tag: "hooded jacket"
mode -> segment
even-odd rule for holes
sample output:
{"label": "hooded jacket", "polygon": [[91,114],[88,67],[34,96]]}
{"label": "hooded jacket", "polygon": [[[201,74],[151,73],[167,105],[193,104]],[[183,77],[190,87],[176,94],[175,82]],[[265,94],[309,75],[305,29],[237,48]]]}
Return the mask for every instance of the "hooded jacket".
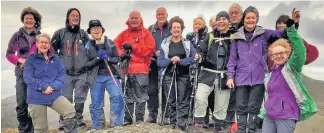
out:
{"label": "hooded jacket", "polygon": [[228,79],[234,79],[236,86],[264,84],[264,78],[267,71],[268,73],[267,62],[267,51],[268,45],[267,41],[270,36],[274,36],[281,37],[283,35],[281,31],[277,31],[264,29],[260,26],[256,26],[253,33],[252,37],[248,41],[246,38],[247,33],[244,31],[244,27],[241,27],[234,35],[234,39],[231,46],[229,60],[227,66],[228,70],[227,73]]}
{"label": "hooded jacket", "polygon": [[[306,50],[300,37],[293,26],[287,28],[287,33],[288,37],[291,42],[293,50],[291,55],[287,62],[284,65],[281,71],[282,74],[290,89],[289,91],[285,90],[269,90],[268,86],[272,86],[272,84],[276,84],[276,82],[270,82],[272,75],[272,73],[267,74],[265,80],[265,85],[266,89],[265,96],[265,102],[258,116],[261,118],[265,118],[265,116],[274,119],[288,119],[292,117],[297,113],[299,117],[298,120],[301,121],[308,119],[315,114],[318,110],[314,101],[307,90],[302,81],[302,68],[305,63],[306,57]],[[293,106],[297,104],[298,108]],[[292,95],[289,94],[292,93]],[[280,104],[277,103],[280,102]]]}
{"label": "hooded jacket", "polygon": [[55,32],[52,38],[51,42],[54,48],[55,53],[58,53],[61,61],[64,65],[65,69],[69,75],[74,76],[76,76],[82,74],[86,72],[85,66],[90,60],[87,54],[86,53],[85,45],[89,38],[86,32],[82,29],[80,29],[80,23],[77,25],[72,29],[72,27],[69,23],[69,22],[68,18],[70,13],[74,10],[78,11],[80,15],[80,20],[79,20],[81,23],[81,15],[78,9],[74,8],[72,8],[68,10],[65,23],[65,28],[60,29]]}
{"label": "hooded jacket", "polygon": [[[199,39],[198,34],[197,36],[194,32],[190,32],[186,35],[186,39],[188,40],[193,44],[194,48],[197,48],[197,44],[199,41]],[[206,26],[205,29],[203,33],[203,35],[201,39],[202,41],[208,34],[208,29]]]}
{"label": "hooded jacket", "polygon": [[[53,103],[58,97],[62,95],[61,91],[65,86],[65,72],[64,67],[61,63],[58,57],[54,55],[54,52],[50,51],[48,53],[49,59],[46,64],[45,58],[42,53],[38,53],[38,52],[35,48],[27,58],[24,69],[23,73],[24,79],[27,85],[27,104],[49,105]],[[46,90],[49,85],[53,89],[53,93],[52,93],[48,95],[42,93],[42,91]]]}
{"label": "hooded jacket", "polygon": [[132,46],[131,58],[128,70],[129,75],[130,74],[148,74],[151,61],[151,59],[155,50],[155,42],[153,37],[150,31],[147,29],[143,27],[143,21],[141,22],[139,26],[135,28],[131,27],[128,21],[127,20],[126,24],[128,27],[127,29],[123,31],[114,39],[119,55],[125,53],[122,47],[124,43],[125,44],[131,44]]}

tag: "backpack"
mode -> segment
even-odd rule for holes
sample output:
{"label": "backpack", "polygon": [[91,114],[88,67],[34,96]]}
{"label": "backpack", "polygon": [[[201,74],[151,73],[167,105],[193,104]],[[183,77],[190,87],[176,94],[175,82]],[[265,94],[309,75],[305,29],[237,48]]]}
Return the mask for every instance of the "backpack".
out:
{"label": "backpack", "polygon": [[149,29],[152,35],[154,32],[156,32],[155,28],[154,28],[156,24],[155,22],[154,24],[149,27]]}

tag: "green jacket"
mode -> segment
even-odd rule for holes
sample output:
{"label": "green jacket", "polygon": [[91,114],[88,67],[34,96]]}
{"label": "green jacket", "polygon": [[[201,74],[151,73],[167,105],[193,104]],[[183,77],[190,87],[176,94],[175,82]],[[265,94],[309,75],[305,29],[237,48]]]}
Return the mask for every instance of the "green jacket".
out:
{"label": "green jacket", "polygon": [[[284,77],[290,88],[294,94],[298,105],[300,110],[300,117],[299,121],[302,121],[307,119],[314,115],[318,110],[316,105],[314,101],[308,92],[302,81],[302,68],[305,62],[306,58],[306,49],[301,38],[298,34],[294,26],[290,26],[292,27],[287,28],[287,34],[293,50],[291,55],[287,62],[282,70],[282,73]],[[266,111],[263,105],[260,112],[258,116],[263,119],[266,117]],[[272,73],[268,73],[265,77],[265,86],[266,88],[269,80],[270,80],[271,74]],[[267,99],[267,90],[265,93],[265,99]]]}

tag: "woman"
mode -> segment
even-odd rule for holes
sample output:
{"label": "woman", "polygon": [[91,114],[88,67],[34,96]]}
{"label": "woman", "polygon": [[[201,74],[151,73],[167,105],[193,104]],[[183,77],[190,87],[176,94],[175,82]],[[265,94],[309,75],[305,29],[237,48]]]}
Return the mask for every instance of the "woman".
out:
{"label": "woman", "polygon": [[[195,98],[195,119],[198,124],[202,124],[202,120],[206,113],[206,108],[209,103],[208,97],[212,91],[216,94],[212,99],[215,103],[213,112],[214,126],[216,132],[229,132],[232,122],[225,121],[226,117],[232,115],[227,115],[227,111],[229,103],[230,96],[232,90],[227,87],[226,84],[227,77],[225,73],[227,69],[226,65],[227,65],[231,43],[229,38],[231,34],[229,30],[229,16],[226,11],[222,11],[217,14],[215,19],[217,24],[217,28],[211,32],[209,36],[205,37],[204,41],[201,45],[200,49],[201,53],[196,54],[196,60],[202,58],[201,64],[202,68],[199,78],[198,83],[198,87]],[[234,111],[230,112],[228,112],[234,115]]]}
{"label": "woman", "polygon": [[[319,52],[316,46],[313,45],[308,43],[308,42],[303,39],[302,40],[304,45],[306,49],[306,58],[305,65],[307,65],[313,62],[318,58],[319,54]],[[285,30],[287,26],[286,23],[288,19],[290,19],[291,18],[287,15],[282,15],[280,16],[279,16],[276,22],[275,28],[277,29],[275,30],[281,30],[281,31]],[[273,61],[272,63],[271,59],[268,59],[268,67],[270,71],[271,69],[272,65],[273,67]],[[293,15],[292,13],[293,19],[299,16],[297,11],[293,11]],[[298,20],[295,24],[296,29],[298,28],[299,22]],[[299,21],[299,18],[298,19]]]}
{"label": "woman", "polygon": [[217,28],[216,17],[214,14],[210,19],[209,21],[209,25],[212,30],[215,30]]}
{"label": "woman", "polygon": [[203,16],[199,16],[195,18],[194,17],[193,24],[193,32],[191,32],[186,35],[186,39],[188,39],[193,45],[194,43],[194,47],[197,48],[197,44],[199,40],[203,40],[205,36],[206,36],[208,31],[208,27],[207,27],[205,19],[204,20]]}
{"label": "woman", "polygon": [[120,73],[120,69],[118,66],[119,58],[117,50],[114,42],[104,35],[105,30],[99,20],[89,20],[89,27],[86,31],[92,36],[93,40],[90,40],[86,45],[86,47],[89,51],[90,57],[92,61],[93,57],[98,59],[94,65],[88,67],[88,69],[91,69],[91,74],[88,74],[92,77],[90,83],[94,84],[90,90],[91,99],[91,103],[89,107],[92,121],[92,130],[98,130],[105,128],[105,116],[103,108],[104,104],[105,88],[108,92],[110,97],[110,127],[118,126],[122,124],[124,116],[124,106],[122,94],[123,94],[121,85],[119,80],[121,77]]}
{"label": "woman", "polygon": [[[231,47],[229,60],[227,66],[228,69],[227,74],[228,78],[227,85],[230,88],[234,88],[234,81],[235,79],[236,101],[237,113],[238,129],[238,133],[245,133],[248,126],[248,132],[254,132],[256,127],[255,127],[253,122],[260,110],[264,94],[264,76],[267,71],[267,61],[266,63],[267,55],[267,49],[268,45],[267,41],[270,36],[276,36],[281,37],[283,32],[263,29],[261,26],[257,26],[259,15],[258,11],[255,7],[251,6],[245,10],[243,14],[243,18],[241,23],[243,26],[234,35],[234,39]],[[247,119],[249,114],[249,121]]]}
{"label": "woman", "polygon": [[24,66],[23,76],[27,85],[27,102],[29,106],[30,110],[30,115],[32,119],[35,128],[34,133],[41,133],[48,132],[47,110],[47,106],[51,108],[56,111],[59,115],[63,117],[63,127],[65,132],[72,133],[77,133],[77,124],[75,120],[75,111],[73,105],[63,96],[61,92],[65,85],[64,81],[65,75],[65,70],[58,57],[53,54],[55,52],[49,51],[50,47],[50,38],[48,34],[43,33],[36,37],[36,45],[37,49],[30,51],[30,54],[27,58],[26,62]]}
{"label": "woman", "polygon": [[16,87],[16,100],[17,104],[16,108],[18,123],[18,130],[21,132],[33,132],[34,129],[31,118],[28,114],[28,106],[26,102],[27,88],[26,84],[24,80],[22,71],[28,54],[31,48],[35,45],[36,37],[40,33],[42,16],[40,15],[38,11],[31,7],[28,7],[23,9],[21,13],[20,20],[25,25],[18,30],[18,31],[13,34],[9,42],[6,54],[6,56],[9,62],[15,65]]}
{"label": "woman", "polygon": [[[161,73],[160,71],[161,76],[162,86],[167,100],[167,104],[166,108],[169,108],[170,116],[170,122],[174,128],[178,128],[185,131],[189,110],[189,103],[191,91],[190,82],[189,70],[189,66],[194,63],[195,48],[193,46],[190,42],[185,40],[181,35],[185,27],[182,19],[177,16],[170,19],[170,25],[169,29],[172,35],[164,39],[161,45],[160,55],[158,57],[157,64],[161,69]],[[172,88],[169,88],[172,82]]]}
{"label": "woman", "polygon": [[[302,121],[308,119],[318,111],[315,103],[308,92],[303,83],[301,79],[302,73],[302,68],[305,63],[306,59],[306,50],[302,40],[293,26],[287,27],[287,33],[289,40],[284,39],[280,39],[274,42],[269,48],[268,54],[270,58],[274,63],[274,65],[272,68],[272,72],[266,75],[265,80],[266,90],[266,99],[264,105],[259,116],[264,119],[262,129],[262,133],[293,133],[295,129],[297,121]],[[291,19],[287,21],[294,21]]]}

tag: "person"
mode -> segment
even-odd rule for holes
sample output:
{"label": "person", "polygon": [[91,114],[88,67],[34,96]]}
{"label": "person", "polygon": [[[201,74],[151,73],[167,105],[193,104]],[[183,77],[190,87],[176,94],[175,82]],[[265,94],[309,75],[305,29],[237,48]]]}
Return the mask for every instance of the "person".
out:
{"label": "person", "polygon": [[160,54],[158,57],[157,64],[161,70],[159,75],[161,76],[162,86],[167,100],[167,104],[166,108],[169,108],[170,118],[170,122],[174,128],[185,130],[188,117],[189,109],[189,104],[190,96],[192,89],[190,86],[189,66],[194,63],[194,55],[196,51],[191,42],[184,39],[181,35],[183,31],[184,27],[184,22],[178,15],[170,19],[170,25],[169,29],[172,35],[164,39],[161,45]]}
{"label": "person", "polygon": [[249,6],[243,13],[243,18],[241,24],[243,25],[234,35],[234,39],[230,51],[230,55],[229,60],[227,66],[227,86],[233,89],[235,84],[236,96],[237,119],[238,125],[238,133],[245,133],[247,128],[249,133],[251,132],[255,132],[256,128],[254,124],[255,119],[261,107],[262,101],[264,94],[264,76],[267,71],[267,67],[266,58],[267,60],[266,50],[268,46],[267,41],[270,37],[282,37],[283,33],[280,31],[276,31],[264,29],[260,26],[256,25],[259,19],[259,13],[257,9],[253,6]]}
{"label": "person", "polygon": [[28,104],[26,103],[27,93],[27,86],[23,77],[23,68],[25,64],[27,56],[31,48],[35,46],[36,40],[36,36],[40,34],[42,16],[40,14],[37,10],[31,7],[27,7],[22,10],[20,18],[21,22],[25,25],[23,27],[19,28],[19,30],[13,34],[8,44],[8,47],[6,53],[7,60],[11,63],[15,65],[16,86],[16,102],[17,104],[16,109],[18,124],[18,129],[20,133],[33,133],[34,131],[32,120],[28,113]]}
{"label": "person", "polygon": [[[156,62],[157,56],[158,56],[160,52],[159,50],[161,46],[162,40],[170,35],[170,32],[168,28],[169,24],[167,20],[168,16],[167,10],[163,7],[159,7],[156,11],[156,23],[150,25],[148,29],[150,30],[153,37],[155,41],[155,53],[152,58],[150,66],[149,79],[149,89],[148,91],[149,99],[147,102],[147,107],[149,112],[149,116],[147,120],[146,121],[150,123],[157,123],[157,119],[159,104],[159,100],[158,73],[158,68]],[[165,99],[162,99],[162,112],[164,108]]]}
{"label": "person", "polygon": [[[86,48],[89,54],[90,58],[96,58],[95,63],[88,69],[91,71],[88,76],[94,78],[91,78],[92,87],[90,90],[91,99],[91,103],[89,107],[92,124],[92,128],[88,130],[99,130],[105,128],[105,116],[103,108],[104,104],[105,89],[108,91],[110,99],[110,127],[118,126],[122,124],[124,115],[124,108],[122,87],[119,81],[122,77],[120,69],[118,65],[120,59],[118,55],[117,49],[113,41],[103,34],[105,30],[99,20],[95,19],[89,21],[89,27],[86,31],[92,36],[93,40],[89,40],[86,45]],[[107,64],[104,63],[107,62]]]}
{"label": "person", "polygon": [[30,53],[26,60],[24,67],[23,76],[25,81],[27,85],[27,102],[29,106],[30,110],[30,115],[34,124],[35,133],[40,133],[49,132],[48,126],[47,115],[47,107],[50,107],[63,117],[63,120],[62,120],[64,131],[70,133],[77,133],[77,127],[75,119],[75,111],[72,104],[62,95],[61,91],[64,87],[65,83],[64,84],[65,72],[64,67],[57,56],[55,56],[54,52],[49,50],[50,48],[50,36],[45,33],[41,33],[36,38],[36,45],[37,49],[33,49]]}
{"label": "person", "polygon": [[[313,62],[318,58],[319,54],[319,52],[316,46],[313,45],[308,43],[308,42],[303,39],[302,40],[304,45],[306,49],[306,58],[305,65],[307,65]],[[287,20],[291,18],[287,15],[282,15],[280,16],[279,16],[276,22],[275,28],[277,29],[275,30],[285,30],[287,26],[286,25]],[[273,67],[273,61],[272,63],[271,59],[268,59],[268,66],[270,71],[271,69],[272,65]],[[298,27],[296,26],[299,26],[299,22],[297,20],[295,24],[296,30]],[[294,11],[293,12],[293,16],[294,14],[298,15],[298,12]],[[293,18],[295,18],[294,16]]]}
{"label": "person", "polygon": [[[144,122],[144,118],[145,110],[146,103],[149,98],[148,95],[148,78],[149,68],[153,54],[155,50],[155,43],[154,39],[152,35],[148,29],[144,28],[142,18],[140,12],[133,10],[129,15],[129,17],[126,23],[128,28],[120,33],[114,40],[120,57],[123,61],[122,68],[126,68],[123,71],[124,75],[128,74],[126,87],[124,91],[125,91],[126,108],[128,108],[130,112],[127,110],[125,110],[125,114],[124,121],[123,125],[125,126],[133,123],[132,117],[134,110],[134,104],[136,104],[135,114],[136,116],[136,123],[140,123]],[[127,62],[129,62],[129,67],[127,68],[125,67]]]}
{"label": "person", "polygon": [[197,43],[205,37],[208,32],[208,27],[206,26],[206,22],[203,16],[201,15],[200,15],[195,18],[194,17],[193,24],[193,32],[189,32],[186,36],[186,39],[190,41],[191,41],[191,43],[195,46],[193,47],[197,48]]}
{"label": "person", "polygon": [[237,30],[243,25],[240,25],[241,19],[242,21],[243,10],[242,6],[237,3],[233,3],[230,7],[228,11],[229,17],[230,15],[230,30],[232,27],[232,30]]}
{"label": "person", "polygon": [[[55,31],[51,41],[52,42],[55,53],[59,55],[61,61],[64,65],[66,72],[66,86],[63,90],[63,94],[71,103],[75,102],[76,118],[78,127],[82,127],[85,126],[83,119],[84,102],[85,102],[89,88],[87,85],[87,68],[86,64],[90,61],[85,49],[84,45],[89,39],[88,35],[84,30],[80,28],[81,16],[80,11],[75,8],[71,8],[67,11],[65,23],[65,27]],[[58,130],[63,130],[61,123]],[[62,116],[60,116],[60,121],[62,120]],[[73,90],[74,92],[74,101],[73,98]]]}
{"label": "person", "polygon": [[301,38],[298,34],[294,26],[290,26],[295,22],[291,19],[286,21],[287,27],[287,34],[289,41],[286,39],[279,39],[270,45],[268,52],[269,57],[274,63],[272,68],[272,72],[267,74],[265,77],[266,94],[266,98],[260,113],[259,116],[264,119],[262,129],[262,133],[293,133],[295,129],[297,121],[302,121],[308,119],[315,114],[318,110],[315,103],[310,95],[307,90],[301,79],[302,73],[302,68],[305,63],[306,59],[306,51],[305,47]]}
{"label": "person", "polygon": [[[214,127],[214,132],[229,132],[230,128],[233,123],[232,121],[225,121],[226,117],[228,117],[227,110],[231,93],[232,90],[227,87],[226,84],[227,77],[225,73],[227,69],[226,65],[227,65],[231,44],[230,35],[233,34],[229,30],[229,16],[226,11],[222,11],[217,14],[215,19],[217,24],[217,29],[213,30],[210,34],[213,35],[206,36],[204,40],[200,45],[200,53],[197,52],[195,59],[199,61],[202,67],[201,73],[199,77],[198,83],[198,87],[195,98],[195,109],[194,114],[197,125],[204,125],[203,120],[205,116],[206,108],[209,103],[208,97],[212,91],[215,94],[212,101],[215,101],[213,113]],[[234,110],[232,113],[235,114]]]}
{"label": "person", "polygon": [[209,25],[212,30],[212,31],[216,29],[217,28],[216,17],[214,14],[210,19],[209,21]]}

